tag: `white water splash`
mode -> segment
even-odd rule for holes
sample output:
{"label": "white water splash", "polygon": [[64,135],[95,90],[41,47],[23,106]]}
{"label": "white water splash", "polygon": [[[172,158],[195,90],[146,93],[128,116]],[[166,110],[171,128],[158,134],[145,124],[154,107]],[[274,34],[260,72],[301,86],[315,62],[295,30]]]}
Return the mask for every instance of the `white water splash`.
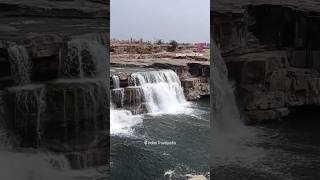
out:
{"label": "white water splash", "polygon": [[165,172],[164,175],[165,177],[169,177],[169,179],[173,179],[172,178],[175,172],[175,170],[169,170]]}
{"label": "white water splash", "polygon": [[138,124],[142,123],[142,121],[141,117],[137,116],[133,116],[131,112],[127,110],[119,109],[114,109],[112,105],[111,107],[110,112],[110,122],[111,126],[110,131],[111,135],[126,136],[133,136],[134,131],[133,127],[137,125]]}
{"label": "white water splash", "polygon": [[[181,83],[178,76],[174,71],[170,70],[161,70],[157,71],[149,71],[132,73],[128,83],[132,86],[141,88],[142,92],[141,95],[143,100],[145,101],[147,110],[150,115],[169,114],[175,114],[179,113],[186,112],[186,108],[188,104],[184,96],[183,88],[181,87]],[[119,135],[132,136],[134,132],[133,128],[138,124],[142,123],[141,117],[132,115],[131,111],[123,109],[124,93],[123,88],[112,89],[112,103],[111,107],[110,112],[111,134],[115,135]],[[115,87],[119,87],[117,84],[119,79],[112,76]],[[117,105],[118,109],[113,106]]]}
{"label": "white water splash", "polygon": [[152,114],[160,114],[175,113],[180,109],[187,104],[183,91],[180,80],[178,76],[174,71],[170,70],[162,70],[158,71],[140,72],[131,74],[130,83],[135,86],[140,86],[142,89],[144,98],[146,102],[148,112]]}

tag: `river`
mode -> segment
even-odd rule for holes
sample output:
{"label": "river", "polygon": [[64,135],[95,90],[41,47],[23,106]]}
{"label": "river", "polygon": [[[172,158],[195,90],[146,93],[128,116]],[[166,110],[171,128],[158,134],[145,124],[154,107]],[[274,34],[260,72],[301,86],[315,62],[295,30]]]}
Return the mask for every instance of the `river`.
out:
{"label": "river", "polygon": [[[111,177],[116,180],[137,179],[141,180],[158,179],[186,179],[198,176],[204,177],[209,175],[209,153],[208,138],[210,127],[209,115],[210,109],[209,99],[204,99],[197,102],[186,102],[183,95],[182,90],[176,75],[173,71],[163,70],[153,70],[147,71],[143,70],[133,74],[132,77],[139,77],[139,74],[143,76],[145,81],[141,83],[142,79],[138,83],[142,89],[144,98],[147,102],[147,113],[135,115],[122,108],[115,108],[111,109]],[[165,80],[161,78],[166,76]]]}

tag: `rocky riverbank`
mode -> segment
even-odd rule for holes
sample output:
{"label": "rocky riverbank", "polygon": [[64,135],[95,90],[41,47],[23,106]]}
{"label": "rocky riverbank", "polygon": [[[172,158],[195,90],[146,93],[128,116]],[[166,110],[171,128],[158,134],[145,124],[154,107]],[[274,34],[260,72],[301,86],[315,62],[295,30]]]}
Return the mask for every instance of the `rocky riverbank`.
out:
{"label": "rocky riverbank", "polygon": [[213,36],[222,52],[223,57],[227,65],[230,79],[234,81],[236,86],[236,93],[240,107],[245,111],[246,117],[248,123],[255,123],[268,122],[282,119],[301,107],[320,106],[320,76],[319,72],[320,68],[320,48],[319,44],[320,40],[320,6],[319,2],[313,0],[305,1],[284,1],[217,1],[212,9],[211,16],[213,28]]}

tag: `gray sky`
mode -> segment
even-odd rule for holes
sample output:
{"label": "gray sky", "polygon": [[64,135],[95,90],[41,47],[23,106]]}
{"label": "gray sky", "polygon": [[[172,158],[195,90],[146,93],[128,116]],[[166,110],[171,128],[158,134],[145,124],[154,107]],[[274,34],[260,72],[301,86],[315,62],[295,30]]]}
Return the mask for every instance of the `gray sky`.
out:
{"label": "gray sky", "polygon": [[145,40],[149,40],[153,41],[158,39],[162,39],[166,41],[171,40],[176,40],[179,42],[209,42],[210,38],[210,0],[111,0],[111,38],[122,39],[130,39],[131,37],[137,39],[142,38]]}

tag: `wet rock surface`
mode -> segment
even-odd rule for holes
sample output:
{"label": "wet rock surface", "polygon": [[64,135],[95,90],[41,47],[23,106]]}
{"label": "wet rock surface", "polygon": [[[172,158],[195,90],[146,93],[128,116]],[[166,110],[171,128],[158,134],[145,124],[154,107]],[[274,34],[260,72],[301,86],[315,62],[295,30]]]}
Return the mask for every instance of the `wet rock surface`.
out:
{"label": "wet rock surface", "polygon": [[319,58],[320,48],[319,43],[320,13],[319,2],[311,0],[307,1],[287,1],[217,1],[211,13],[211,18],[213,19],[214,37],[221,51],[228,68],[230,79],[236,83],[236,91],[239,103],[247,115],[248,123],[254,123],[267,122],[271,120],[278,120],[283,118],[290,114],[294,109],[305,106],[319,106]]}

